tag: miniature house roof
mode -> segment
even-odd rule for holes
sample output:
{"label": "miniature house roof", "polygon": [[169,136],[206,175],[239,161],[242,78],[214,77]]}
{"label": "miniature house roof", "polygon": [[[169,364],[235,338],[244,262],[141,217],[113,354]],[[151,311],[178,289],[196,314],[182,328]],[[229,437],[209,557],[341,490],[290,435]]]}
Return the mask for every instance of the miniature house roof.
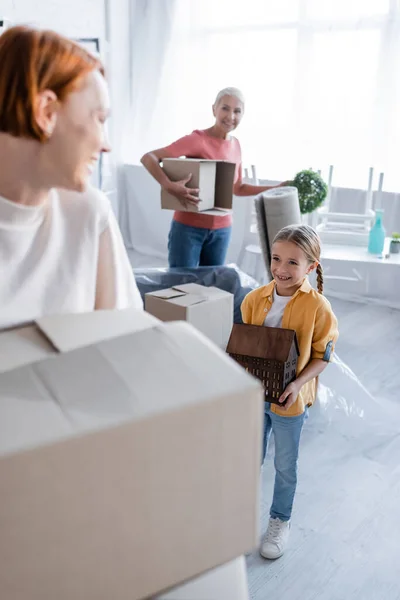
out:
{"label": "miniature house roof", "polygon": [[235,354],[251,356],[257,358],[261,358],[279,361],[284,363],[288,360],[293,343],[298,356],[299,353],[295,330],[243,324],[234,324],[227,348],[228,354]]}

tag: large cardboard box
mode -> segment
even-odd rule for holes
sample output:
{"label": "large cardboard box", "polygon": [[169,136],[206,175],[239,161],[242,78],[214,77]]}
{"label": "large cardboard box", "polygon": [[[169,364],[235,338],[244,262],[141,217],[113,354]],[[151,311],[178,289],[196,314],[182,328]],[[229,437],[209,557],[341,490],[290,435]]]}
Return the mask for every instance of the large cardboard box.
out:
{"label": "large cardboard box", "polygon": [[193,283],[189,283],[162,290],[146,293],[145,298],[145,310],[162,321],[173,321],[182,320],[188,322],[195,327],[222,349],[226,349],[233,325],[234,299],[232,294],[215,287],[207,287]]}
{"label": "large cardboard box", "polygon": [[220,215],[232,210],[235,164],[225,161],[216,161],[201,159],[179,159],[163,159],[163,170],[171,181],[178,181],[184,179],[192,173],[192,177],[186,187],[199,189],[199,197],[201,201],[196,205],[189,205],[185,208],[176,198],[164,189],[161,190],[161,205],[163,209],[194,212]]}
{"label": "large cardboard box", "polygon": [[161,323],[151,315],[133,310],[44,318],[32,326],[0,334],[1,361],[0,388],[0,597],[9,600],[138,600],[161,592],[249,551],[257,542],[259,469],[263,402],[261,385],[187,323]]}

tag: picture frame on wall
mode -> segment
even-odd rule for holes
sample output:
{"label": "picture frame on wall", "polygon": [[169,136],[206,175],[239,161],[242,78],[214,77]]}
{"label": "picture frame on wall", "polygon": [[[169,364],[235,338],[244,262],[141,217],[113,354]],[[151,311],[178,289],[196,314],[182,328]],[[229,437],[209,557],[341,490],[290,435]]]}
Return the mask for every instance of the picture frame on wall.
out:
{"label": "picture frame on wall", "polygon": [[100,54],[100,39],[95,37],[93,38],[87,37],[89,38],[77,38],[75,41],[79,43],[81,45],[87,50],[93,54],[101,55]]}

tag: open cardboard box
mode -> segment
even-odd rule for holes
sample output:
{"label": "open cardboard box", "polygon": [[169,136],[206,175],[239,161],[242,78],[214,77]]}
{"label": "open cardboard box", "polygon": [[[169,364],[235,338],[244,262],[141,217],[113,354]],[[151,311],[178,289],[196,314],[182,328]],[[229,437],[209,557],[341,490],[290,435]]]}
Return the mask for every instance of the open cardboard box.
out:
{"label": "open cardboard box", "polygon": [[222,349],[226,348],[233,325],[233,294],[215,287],[208,287],[193,283],[175,286],[167,289],[150,292],[145,295],[145,310],[162,321],[169,321],[184,320],[195,327]]}
{"label": "open cardboard box", "polygon": [[0,595],[8,600],[78,599],[138,600],[162,592],[251,550],[257,542],[259,469],[263,402],[262,386],[188,323],[162,323],[146,313],[130,310],[44,318],[31,326],[0,333],[0,532]]}
{"label": "open cardboard box", "polygon": [[189,205],[185,208],[176,198],[164,189],[161,190],[161,205],[163,209],[221,215],[231,212],[233,199],[233,186],[236,164],[225,161],[217,161],[202,159],[181,159],[163,159],[163,170],[171,181],[179,181],[186,178],[192,173],[191,180],[187,183],[187,188],[198,189],[200,202],[196,205]]}

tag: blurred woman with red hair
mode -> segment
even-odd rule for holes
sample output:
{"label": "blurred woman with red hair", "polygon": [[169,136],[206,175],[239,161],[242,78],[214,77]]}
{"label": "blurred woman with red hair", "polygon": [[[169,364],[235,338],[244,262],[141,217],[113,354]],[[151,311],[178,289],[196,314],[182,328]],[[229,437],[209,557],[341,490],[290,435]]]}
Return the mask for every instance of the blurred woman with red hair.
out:
{"label": "blurred woman with red hair", "polygon": [[99,191],[88,186],[88,180],[101,153],[110,151],[104,132],[104,124],[109,114],[109,98],[103,67],[99,60],[75,43],[51,31],[42,31],[27,27],[13,27],[0,36],[0,327],[8,327],[53,313],[90,311],[96,309],[133,307],[142,308],[142,303],[116,221],[107,198]]}

